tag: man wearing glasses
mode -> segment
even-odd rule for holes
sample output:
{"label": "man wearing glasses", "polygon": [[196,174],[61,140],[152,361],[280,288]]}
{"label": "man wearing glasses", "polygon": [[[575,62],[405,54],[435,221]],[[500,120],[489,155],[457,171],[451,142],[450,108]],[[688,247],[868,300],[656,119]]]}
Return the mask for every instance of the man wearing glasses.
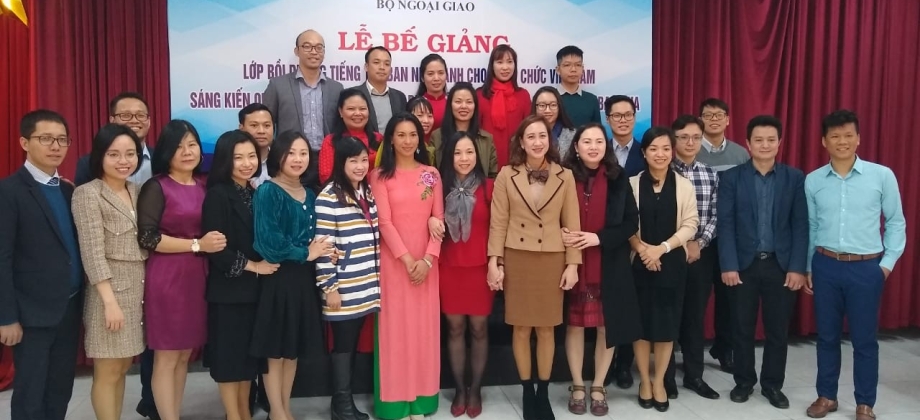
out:
{"label": "man wearing glasses", "polygon": [[615,95],[607,98],[605,102],[605,112],[607,116],[607,121],[613,134],[614,140],[613,149],[618,162],[629,177],[637,175],[646,168],[646,162],[641,152],[638,141],[634,137],[636,110],[635,104],[630,97],[623,95]]}
{"label": "man wearing glasses", "polygon": [[331,132],[337,109],[338,98],[343,88],[342,84],[325,76],[321,69],[325,54],[324,38],[314,30],[306,30],[296,37],[294,52],[299,60],[297,71],[271,79],[263,95],[263,104],[267,106],[276,120],[277,133],[293,130],[304,134],[311,150],[310,159],[306,173],[302,177],[302,184],[318,192],[319,188],[318,165],[318,153],[325,136]]}
{"label": "man wearing glasses", "polygon": [[[152,149],[148,147],[146,142],[150,127],[150,118],[149,109],[146,101],[140,94],[133,92],[123,92],[112,99],[109,104],[109,122],[126,126],[132,129],[141,140],[144,145],[138,171],[127,179],[139,187],[152,177],[151,162]],[[74,183],[79,186],[92,180],[89,168],[89,152],[78,160]]]}
{"label": "man wearing glasses", "polygon": [[0,343],[12,347],[15,371],[10,418],[14,420],[64,420],[72,394],[75,372],[75,365],[82,321],[83,283],[84,276],[70,204],[74,189],[71,184],[62,181],[57,169],[65,158],[71,143],[66,122],[56,111],[37,110],[28,113],[21,120],[19,142],[27,157],[23,166],[13,174],[0,181]]}
{"label": "man wearing glasses", "polygon": [[591,122],[601,123],[599,104],[597,96],[582,89],[581,84],[584,69],[583,58],[583,52],[580,48],[570,45],[559,50],[556,55],[557,62],[556,71],[560,78],[560,84],[558,88],[565,111],[568,117],[576,128]]}
{"label": "man wearing glasses", "polygon": [[[724,134],[730,122],[729,107],[725,102],[716,98],[708,98],[701,103],[699,108],[700,116],[704,123],[703,132],[702,147],[696,159],[713,168],[719,173],[745,163],[750,159],[750,155],[742,146],[727,139]],[[713,345],[709,352],[712,357],[720,361],[721,370],[732,374],[734,367],[734,359],[732,349],[732,317],[728,288],[721,280],[721,270],[718,259],[716,259],[712,276],[714,287],[714,301],[715,311],[714,316],[715,336]],[[718,255],[718,240],[713,240],[710,245],[714,253]]]}

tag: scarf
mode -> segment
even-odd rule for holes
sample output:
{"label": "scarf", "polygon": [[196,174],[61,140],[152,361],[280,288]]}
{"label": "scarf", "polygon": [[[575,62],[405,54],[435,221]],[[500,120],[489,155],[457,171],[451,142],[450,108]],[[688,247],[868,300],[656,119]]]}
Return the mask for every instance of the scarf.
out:
{"label": "scarf", "polygon": [[471,230],[471,223],[472,213],[476,203],[475,191],[483,183],[479,176],[472,173],[463,180],[456,182],[449,193],[445,196],[445,222],[449,233],[453,242],[468,241]]}
{"label": "scarf", "polygon": [[509,112],[513,112],[517,110],[517,102],[514,97],[515,92],[511,82],[500,82],[494,79],[491,88],[493,94],[491,112],[491,118],[496,129],[503,130],[507,127],[507,116]]}

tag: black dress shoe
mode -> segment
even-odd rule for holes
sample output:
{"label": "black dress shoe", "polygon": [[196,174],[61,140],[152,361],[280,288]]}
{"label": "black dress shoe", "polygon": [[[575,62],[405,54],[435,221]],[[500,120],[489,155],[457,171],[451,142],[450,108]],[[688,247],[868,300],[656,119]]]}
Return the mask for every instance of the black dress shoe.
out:
{"label": "black dress shoe", "polygon": [[634,383],[633,377],[629,369],[616,370],[616,386],[622,389],[628,389],[632,387]]}
{"label": "black dress shoe", "polygon": [[663,402],[659,402],[659,401],[652,399],[652,403],[655,409],[660,412],[664,412],[668,411],[669,407],[669,401],[667,400]]}
{"label": "black dress shoe", "polygon": [[731,401],[738,403],[743,403],[747,401],[753,392],[753,388],[739,385],[736,385],[730,393],[730,397]]}
{"label": "black dress shoe", "polygon": [[784,409],[788,409],[790,405],[788,399],[781,390],[774,388],[763,388],[761,392],[763,396],[767,398],[771,405],[777,408]]}
{"label": "black dress shoe", "polygon": [[637,400],[640,407],[644,409],[649,409],[653,408],[654,404],[654,402],[653,398],[647,399],[643,399],[641,395],[637,396]]}
{"label": "black dress shoe", "polygon": [[718,358],[720,365],[721,370],[727,373],[733,373],[734,368],[734,364],[733,355],[731,352],[725,352]]}
{"label": "black dress shoe", "polygon": [[677,388],[676,380],[672,379],[666,379],[664,384],[667,395],[669,399],[677,399],[679,395],[678,386]]}
{"label": "black dress shoe", "polygon": [[161,420],[156,407],[151,404],[147,404],[143,401],[139,402],[136,408],[136,412],[143,417],[148,418],[151,420]]}
{"label": "black dress shoe", "polygon": [[701,379],[693,379],[685,381],[683,385],[685,388],[693,391],[703,398],[712,399],[720,399],[720,394],[712,389],[706,382]]}

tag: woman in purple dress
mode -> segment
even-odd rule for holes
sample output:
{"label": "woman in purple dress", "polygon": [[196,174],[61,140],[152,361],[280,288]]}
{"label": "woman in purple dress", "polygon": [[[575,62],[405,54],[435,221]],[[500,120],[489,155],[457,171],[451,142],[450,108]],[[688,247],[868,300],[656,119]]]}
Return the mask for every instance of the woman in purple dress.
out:
{"label": "woman in purple dress", "polygon": [[207,337],[207,304],[205,298],[205,288],[208,262],[199,253],[210,253],[222,250],[226,245],[226,239],[221,232],[201,232],[201,210],[206,190],[204,178],[199,176],[202,155],[198,133],[190,123],[180,120],[172,120],[164,127],[151,160],[154,177],[143,185],[138,200],[138,241],[141,247],[149,251],[146,270],[144,313],[148,347],[154,351],[154,365],[151,384],[157,409],[162,420],[178,420],[187,374],[188,361],[193,350],[205,344]]}

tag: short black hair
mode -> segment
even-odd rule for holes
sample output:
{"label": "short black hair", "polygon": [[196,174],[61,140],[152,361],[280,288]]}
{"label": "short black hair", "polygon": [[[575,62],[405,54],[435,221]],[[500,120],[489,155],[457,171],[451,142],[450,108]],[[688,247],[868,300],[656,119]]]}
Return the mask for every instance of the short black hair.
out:
{"label": "short black hair", "polygon": [[699,107],[699,113],[701,116],[705,107],[710,107],[722,109],[728,116],[729,114],[729,108],[728,104],[724,101],[717,98],[712,97],[704,99],[700,104]]}
{"label": "short black hair", "polygon": [[[357,194],[346,172],[344,167],[348,160],[353,157],[360,156],[362,152],[369,154],[369,148],[359,139],[352,136],[348,136],[341,139],[333,145],[334,155],[333,167],[329,181],[334,187],[334,191],[338,202],[344,206],[346,203],[345,196],[350,197],[352,200],[357,201]],[[358,185],[368,191],[367,173]]]}
{"label": "short black hair", "polygon": [[43,122],[48,122],[59,123],[65,127],[65,131],[69,134],[69,128],[67,123],[63,116],[57,112],[45,109],[38,109],[29,112],[22,117],[20,121],[20,133],[21,137],[28,139],[34,134],[38,123]]}
{"label": "short black hair", "polygon": [[667,127],[663,126],[654,126],[645,131],[642,137],[640,147],[643,152],[647,150],[654,140],[662,136],[668,136],[670,143],[673,149],[676,143],[676,137],[673,131]]}
{"label": "short black hair", "polygon": [[143,143],[133,130],[123,125],[110,123],[103,126],[93,138],[89,160],[89,165],[90,175],[95,179],[100,179],[104,174],[103,162],[106,154],[112,144],[118,137],[127,136],[131,138],[136,148],[135,152],[138,157],[138,161],[132,175],[136,174],[141,165],[141,159],[143,148]]}
{"label": "short black hair", "polygon": [[417,130],[419,140],[419,144],[416,152],[414,156],[415,161],[423,165],[429,165],[428,151],[424,144],[424,131],[421,123],[414,115],[408,112],[399,112],[391,118],[387,124],[384,135],[381,151],[382,154],[380,163],[377,167],[379,175],[381,179],[389,179],[395,174],[396,166],[396,157],[393,144],[393,139],[396,127],[403,122],[411,122]]}
{"label": "short black hair", "polygon": [[754,128],[759,127],[771,127],[776,128],[778,139],[782,139],[782,124],[779,119],[771,115],[759,115],[752,118],[747,125],[747,140],[750,141]]}
{"label": "short black hair", "polygon": [[417,108],[421,108],[426,111],[433,114],[433,107],[431,103],[423,96],[415,96],[407,101],[406,111],[410,113],[414,112]]}
{"label": "short black hair", "polygon": [[581,59],[583,59],[584,54],[583,50],[576,46],[572,45],[569,45],[562,48],[558,51],[556,55],[557,65],[561,63],[563,58],[569,56],[576,56]]}
{"label": "short black hair", "polygon": [[692,115],[688,114],[684,114],[677,117],[674,121],[671,126],[671,130],[675,132],[683,129],[690,124],[694,124],[698,126],[701,130],[705,131],[704,127],[704,123],[699,116]]}
{"label": "short black hair", "polygon": [[827,135],[828,131],[832,128],[840,127],[850,123],[854,124],[857,135],[859,132],[859,123],[857,115],[852,111],[845,109],[840,109],[830,113],[822,119],[822,137]]}
{"label": "short black hair", "polygon": [[390,51],[386,48],[382,46],[376,46],[369,48],[366,52],[364,57],[365,61],[366,65],[367,64],[369,63],[370,55],[375,51],[381,51],[386,52],[388,56],[392,59],[392,56]]}
{"label": "short black hair", "polygon": [[274,123],[274,116],[270,109],[265,105],[261,103],[256,102],[248,105],[241,109],[238,114],[239,124],[244,124],[246,116],[247,116],[256,112],[263,111],[268,112]]}
{"label": "short black hair", "polygon": [[565,110],[561,96],[556,88],[551,86],[542,86],[534,94],[531,101],[531,115],[537,115],[537,98],[544,93],[549,93],[553,95],[557,103],[557,108],[558,112],[557,121],[563,128],[570,129],[574,129],[576,128],[569,118]]}
{"label": "short black hair", "polygon": [[[292,146],[293,142],[299,139],[303,139],[309,145],[307,138],[302,132],[294,130],[288,130],[280,134],[274,141],[266,159],[266,168],[270,177],[274,177],[279,174]],[[308,162],[308,166],[314,162]]]}
{"label": "short black hair", "polygon": [[231,184],[234,182],[232,178],[234,163],[235,147],[239,144],[248,142],[252,144],[255,149],[258,161],[253,177],[256,178],[260,176],[261,172],[261,164],[262,158],[260,154],[260,149],[254,138],[247,132],[238,129],[223,133],[218,139],[215,145],[210,170],[208,174],[207,183],[208,188],[221,184]]}
{"label": "short black hair", "polygon": [[[178,119],[174,119],[165,125],[158,138],[151,161],[151,167],[153,175],[168,174],[171,162],[184,138],[187,134],[191,134],[198,145],[201,146],[200,136],[195,128],[190,122]],[[192,171],[196,174],[201,172],[203,157]]]}
{"label": "short black hair", "polygon": [[623,102],[627,102],[631,107],[634,114],[636,111],[636,107],[635,103],[631,97],[624,95],[614,95],[607,98],[604,103],[605,116],[609,116],[611,111],[612,106],[617,103]]}
{"label": "short black hair", "polygon": [[149,110],[149,106],[145,98],[140,94],[136,92],[126,91],[120,93],[109,101],[109,116],[114,116],[116,111],[117,106],[119,102],[125,99],[134,99],[142,102],[145,107]]}

